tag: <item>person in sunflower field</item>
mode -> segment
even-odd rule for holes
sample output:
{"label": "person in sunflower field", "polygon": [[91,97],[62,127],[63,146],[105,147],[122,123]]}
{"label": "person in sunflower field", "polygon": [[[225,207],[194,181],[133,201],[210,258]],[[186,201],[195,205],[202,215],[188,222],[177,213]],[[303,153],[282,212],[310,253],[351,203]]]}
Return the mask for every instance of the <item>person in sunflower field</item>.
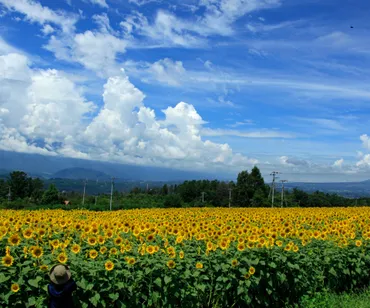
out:
{"label": "person in sunflower field", "polygon": [[73,299],[72,294],[77,288],[76,282],[71,278],[71,272],[68,266],[63,264],[59,264],[52,267],[49,273],[50,280],[51,282],[48,286],[49,301],[48,308],[73,308],[75,307]]}

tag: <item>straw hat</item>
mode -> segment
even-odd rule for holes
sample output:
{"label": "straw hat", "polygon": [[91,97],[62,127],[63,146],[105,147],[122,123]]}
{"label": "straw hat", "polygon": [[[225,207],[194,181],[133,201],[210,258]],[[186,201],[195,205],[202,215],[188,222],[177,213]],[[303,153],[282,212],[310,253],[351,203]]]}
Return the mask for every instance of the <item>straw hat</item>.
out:
{"label": "straw hat", "polygon": [[49,273],[50,279],[54,284],[61,285],[67,282],[71,277],[71,273],[68,266],[59,264],[61,265],[57,265],[53,266]]}

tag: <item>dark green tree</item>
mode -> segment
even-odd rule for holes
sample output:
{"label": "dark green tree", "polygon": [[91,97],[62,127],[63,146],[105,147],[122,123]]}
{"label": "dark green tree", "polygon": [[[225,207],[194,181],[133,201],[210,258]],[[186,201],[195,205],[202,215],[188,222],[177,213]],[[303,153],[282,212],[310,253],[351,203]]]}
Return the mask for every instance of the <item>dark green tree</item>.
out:
{"label": "dark green tree", "polygon": [[238,174],[236,186],[234,191],[235,191],[233,199],[233,206],[236,207],[246,207],[250,205],[250,198],[253,196],[248,194],[248,192],[250,189],[249,173],[246,169],[245,171],[243,171]]}
{"label": "dark green tree", "polygon": [[44,204],[56,204],[60,203],[59,196],[59,192],[55,185],[54,184],[50,184],[49,188],[45,191],[42,197],[41,203]]}
{"label": "dark green tree", "polygon": [[164,184],[162,188],[161,193],[163,195],[168,195],[169,192],[167,184]]}
{"label": "dark green tree", "polygon": [[30,195],[35,202],[37,202],[41,201],[42,195],[43,197],[44,187],[44,183],[41,179],[37,178],[33,179],[32,180],[32,188],[31,195]]}
{"label": "dark green tree", "polygon": [[262,190],[263,193],[266,194],[266,189],[264,180],[258,167],[256,166],[254,166],[249,176],[249,181],[253,187],[254,193],[258,190]]}
{"label": "dark green tree", "polygon": [[167,208],[178,208],[182,207],[182,200],[180,196],[181,195],[175,194],[170,194],[172,195],[167,195],[164,201],[164,207]]}
{"label": "dark green tree", "polygon": [[262,207],[267,206],[267,200],[265,192],[260,188],[258,188],[254,193],[253,197],[251,201],[251,206],[254,207]]}
{"label": "dark green tree", "polygon": [[4,199],[7,198],[9,190],[8,187],[8,185],[5,180],[1,179],[0,180],[0,199]]}
{"label": "dark green tree", "polygon": [[26,173],[22,171],[14,171],[9,174],[8,183],[10,187],[12,200],[18,199],[22,199],[29,196],[29,181]]}

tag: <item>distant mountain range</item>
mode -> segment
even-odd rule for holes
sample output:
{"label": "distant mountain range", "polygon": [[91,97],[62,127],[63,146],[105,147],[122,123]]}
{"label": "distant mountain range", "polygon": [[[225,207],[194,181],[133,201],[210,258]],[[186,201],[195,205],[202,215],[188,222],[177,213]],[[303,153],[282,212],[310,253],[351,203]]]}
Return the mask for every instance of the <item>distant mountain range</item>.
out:
{"label": "distant mountain range", "polygon": [[[223,178],[217,174],[211,174],[156,167],[126,165],[103,162],[29,154],[0,151],[0,178],[5,178],[11,171],[18,170],[25,171],[28,175],[44,179],[46,184],[55,182],[60,189],[81,191],[82,187],[82,180],[89,180],[89,190],[93,193],[98,187],[101,192],[109,191],[111,177],[116,177],[115,181],[122,191],[138,186],[145,187],[148,183],[151,187],[163,185],[163,183],[179,183],[185,180],[213,179],[224,180],[235,180],[236,175],[234,177]],[[328,193],[336,193],[343,196],[354,198],[364,196],[370,196],[370,180],[360,182],[310,183],[304,183],[296,182],[286,183],[285,187],[290,190],[296,187],[307,192],[321,191]],[[281,190],[278,184],[277,189]]]}
{"label": "distant mountain range", "polygon": [[95,170],[83,168],[68,168],[59,171],[53,174],[50,178],[59,179],[72,179],[76,180],[80,179],[95,180],[110,180],[111,176],[103,172]]}
{"label": "distant mountain range", "polygon": [[[110,178],[112,176],[121,180],[132,181],[181,181],[193,179],[214,179],[217,175],[204,172],[188,171],[167,168],[146,166],[122,164],[60,157],[21,153],[5,151],[0,151],[0,169],[7,173],[10,171],[21,170],[27,173],[31,176],[36,176],[46,179],[58,177],[66,178],[66,176],[73,179],[90,177],[95,178],[101,175]],[[227,179],[218,176],[219,180]]]}
{"label": "distant mountain range", "polygon": [[370,179],[365,181],[357,182],[351,182],[319,183],[300,183],[298,182],[286,183],[285,186],[288,190],[289,189],[297,188],[311,193],[317,191],[321,191],[327,193],[336,193],[343,196],[348,197],[354,198],[364,196],[370,196]]}

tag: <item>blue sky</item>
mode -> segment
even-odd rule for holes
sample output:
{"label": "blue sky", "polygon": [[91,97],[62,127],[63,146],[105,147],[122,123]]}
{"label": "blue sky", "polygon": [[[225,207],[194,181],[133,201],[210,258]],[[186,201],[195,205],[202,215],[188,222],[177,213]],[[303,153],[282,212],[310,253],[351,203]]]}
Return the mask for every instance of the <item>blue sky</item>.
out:
{"label": "blue sky", "polygon": [[369,124],[370,116],[370,52],[368,15],[370,3],[364,0],[354,2],[343,0],[196,0],[174,1],[148,0],[65,0],[57,1],[0,0],[0,148],[6,150],[110,161],[230,174],[257,164],[266,176],[274,169],[283,172],[290,181],[347,181],[369,179],[370,153]]}

